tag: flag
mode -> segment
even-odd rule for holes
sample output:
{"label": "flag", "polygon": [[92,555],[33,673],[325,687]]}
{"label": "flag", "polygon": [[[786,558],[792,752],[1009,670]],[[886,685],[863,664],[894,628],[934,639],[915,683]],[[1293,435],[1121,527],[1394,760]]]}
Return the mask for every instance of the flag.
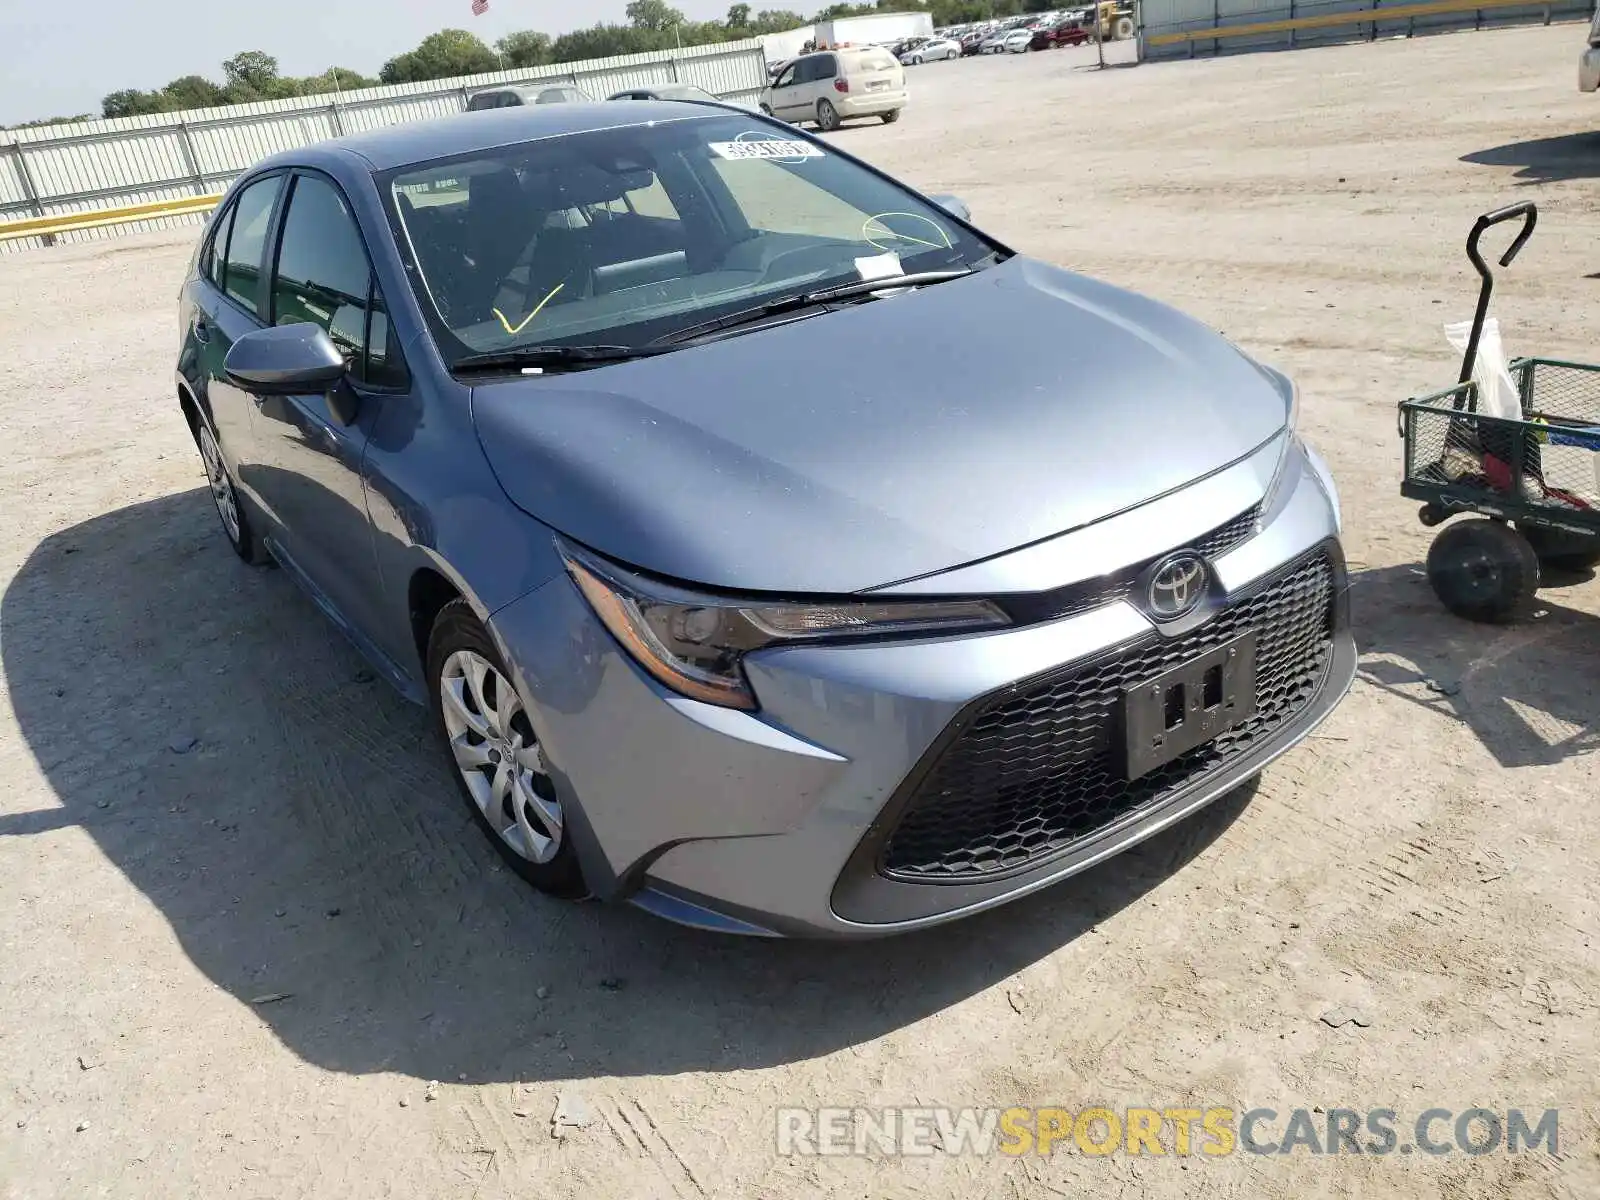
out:
{"label": "flag", "polygon": [[489,4],[488,0],[472,0],[471,9],[474,16],[482,16],[489,10]]}

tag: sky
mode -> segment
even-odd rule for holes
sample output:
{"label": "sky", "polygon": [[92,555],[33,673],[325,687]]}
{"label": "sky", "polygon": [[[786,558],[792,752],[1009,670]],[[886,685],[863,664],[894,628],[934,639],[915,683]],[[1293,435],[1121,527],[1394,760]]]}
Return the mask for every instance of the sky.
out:
{"label": "sky", "polygon": [[[519,29],[540,29],[553,35],[600,22],[622,22],[627,0],[491,0],[488,14],[474,18],[467,0],[65,0],[0,0],[0,126],[40,118],[98,112],[101,96],[122,88],[155,89],[176,77],[198,73],[221,83],[221,62],[241,50],[259,49],[277,58],[284,75],[311,75],[338,64],[375,77],[382,62],[415,46],[424,36],[443,28],[466,28],[488,43]],[[674,6],[694,20],[725,16],[728,0],[675,0]]]}

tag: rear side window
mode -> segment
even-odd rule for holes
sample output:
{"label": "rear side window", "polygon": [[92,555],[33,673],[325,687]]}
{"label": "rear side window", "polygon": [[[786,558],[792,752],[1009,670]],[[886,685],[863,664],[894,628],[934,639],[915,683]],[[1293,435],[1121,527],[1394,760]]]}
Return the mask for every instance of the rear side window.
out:
{"label": "rear side window", "polygon": [[866,50],[859,53],[858,61],[861,69],[867,71],[884,71],[892,69],[896,64],[895,60],[886,52],[879,50]]}
{"label": "rear side window", "polygon": [[224,276],[228,241],[232,226],[236,209],[230,205],[216,220],[214,232],[207,248],[202,267],[203,275],[217,287],[222,287]]}
{"label": "rear side window", "polygon": [[813,60],[810,78],[813,82],[832,79],[839,73],[838,59],[831,54],[819,56]]}
{"label": "rear side window", "polygon": [[[348,359],[354,376],[370,383],[391,383],[390,373],[400,364],[392,351],[392,333],[376,289],[360,231],[342,193],[325,179],[309,175],[297,177],[286,214],[272,290],[274,324],[309,322],[321,326]],[[370,353],[375,339],[378,353]]]}
{"label": "rear side window", "polygon": [[242,192],[235,206],[223,275],[223,289],[234,300],[253,314],[258,313],[260,274],[271,217],[282,181],[282,177],[274,176],[251,184]]}

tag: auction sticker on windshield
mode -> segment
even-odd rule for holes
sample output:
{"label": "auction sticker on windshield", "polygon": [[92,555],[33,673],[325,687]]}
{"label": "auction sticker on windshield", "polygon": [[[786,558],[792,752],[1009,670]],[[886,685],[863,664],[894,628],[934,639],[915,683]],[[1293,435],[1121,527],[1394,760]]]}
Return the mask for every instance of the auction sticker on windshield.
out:
{"label": "auction sticker on windshield", "polygon": [[805,141],[770,139],[766,140],[741,140],[729,142],[714,142],[708,144],[711,151],[720,157],[728,160],[761,159],[793,160],[823,156],[821,149]]}

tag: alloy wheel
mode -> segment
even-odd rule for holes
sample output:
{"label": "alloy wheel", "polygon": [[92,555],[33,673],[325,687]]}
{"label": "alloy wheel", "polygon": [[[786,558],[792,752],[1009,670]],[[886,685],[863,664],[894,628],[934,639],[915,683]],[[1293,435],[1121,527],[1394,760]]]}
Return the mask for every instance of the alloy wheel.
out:
{"label": "alloy wheel", "polygon": [[438,682],[450,751],[469,793],[497,835],[515,854],[538,865],[550,862],[561,848],[564,829],[563,816],[541,749],[516,689],[492,663],[473,650],[463,649],[447,657]]}
{"label": "alloy wheel", "polygon": [[230,539],[237,546],[241,541],[241,529],[236,497],[218,446],[209,428],[202,424],[199,433],[199,445],[211,492],[221,520]]}

